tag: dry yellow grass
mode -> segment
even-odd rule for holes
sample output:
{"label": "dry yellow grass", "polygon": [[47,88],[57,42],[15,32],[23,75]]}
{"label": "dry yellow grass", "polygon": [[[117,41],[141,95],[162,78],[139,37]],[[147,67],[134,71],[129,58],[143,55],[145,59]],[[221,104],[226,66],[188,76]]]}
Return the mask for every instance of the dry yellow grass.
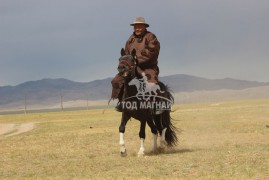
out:
{"label": "dry yellow grass", "polygon": [[196,104],[176,105],[177,111],[171,114],[175,120],[175,125],[183,131],[179,136],[180,143],[175,149],[168,149],[163,153],[154,154],[150,152],[152,145],[152,136],[148,127],[146,141],[146,156],[141,158],[136,155],[140,145],[138,136],[139,122],[134,119],[127,124],[125,139],[128,156],[124,158],[120,157],[119,150],[119,135],[118,130],[121,114],[109,109],[103,115],[101,110],[60,112],[20,115],[0,115],[0,124],[14,124],[35,123],[35,129],[24,133],[12,136],[0,135],[0,179],[103,179],[269,179],[269,128],[265,127],[269,124],[269,100],[253,100],[249,101],[231,102],[213,104]]}

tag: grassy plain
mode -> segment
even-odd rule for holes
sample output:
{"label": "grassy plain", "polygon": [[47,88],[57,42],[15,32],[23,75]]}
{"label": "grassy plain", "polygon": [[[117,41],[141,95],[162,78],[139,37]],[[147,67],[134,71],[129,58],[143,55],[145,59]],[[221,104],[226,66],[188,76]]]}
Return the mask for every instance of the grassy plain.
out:
{"label": "grassy plain", "polygon": [[146,141],[146,156],[137,158],[140,143],[138,138],[139,122],[135,120],[128,121],[125,136],[125,140],[128,156],[124,158],[119,155],[119,135],[118,130],[121,114],[111,109],[102,114],[103,110],[88,110],[14,115],[0,115],[0,124],[9,124],[36,123],[35,129],[15,136],[0,135],[0,179],[269,179],[269,127],[269,99],[255,100],[217,103],[213,104],[189,104],[173,106],[176,111],[172,113],[175,125],[183,131],[178,136],[180,141],[177,147],[167,150],[163,153],[153,154],[150,150],[152,146],[152,136],[148,127]]}

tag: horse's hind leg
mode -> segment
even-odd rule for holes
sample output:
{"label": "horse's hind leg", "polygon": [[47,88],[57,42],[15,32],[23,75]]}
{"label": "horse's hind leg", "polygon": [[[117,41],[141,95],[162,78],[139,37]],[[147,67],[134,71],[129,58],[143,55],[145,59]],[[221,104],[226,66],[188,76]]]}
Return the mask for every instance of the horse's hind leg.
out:
{"label": "horse's hind leg", "polygon": [[156,152],[157,150],[157,129],[153,121],[153,119],[148,119],[147,122],[151,129],[151,131],[153,135],[153,152]]}
{"label": "horse's hind leg", "polygon": [[145,149],[144,147],[145,135],[145,131],[146,121],[142,121],[141,119],[140,130],[139,134],[140,140],[140,148],[138,154],[138,156],[143,156],[144,154]]}
{"label": "horse's hind leg", "polygon": [[160,135],[162,134],[162,130],[163,128],[161,122],[161,115],[155,115],[154,118],[154,122]]}
{"label": "horse's hind leg", "polygon": [[160,141],[160,147],[161,149],[165,148],[167,144],[165,140],[165,136],[166,130],[168,128],[163,127],[166,126],[162,124],[161,119],[162,118],[161,115],[155,115],[154,117],[154,121],[160,135],[161,136]]}
{"label": "horse's hind leg", "polygon": [[127,151],[125,147],[124,136],[125,131],[125,127],[130,117],[129,117],[124,113],[122,113],[122,117],[120,127],[119,125],[120,139],[120,153],[122,157],[128,156],[127,155]]}
{"label": "horse's hind leg", "polygon": [[160,148],[163,149],[167,146],[167,143],[165,139],[165,135],[167,128],[164,128],[162,131],[162,132],[160,140]]}

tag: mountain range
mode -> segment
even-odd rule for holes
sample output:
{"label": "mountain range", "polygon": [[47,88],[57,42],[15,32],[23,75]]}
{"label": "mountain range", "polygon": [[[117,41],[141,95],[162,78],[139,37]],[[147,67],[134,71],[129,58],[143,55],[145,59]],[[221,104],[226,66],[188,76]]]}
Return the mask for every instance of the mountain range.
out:
{"label": "mountain range", "polygon": [[[112,78],[108,78],[89,82],[76,82],[61,78],[59,79],[45,79],[34,81],[30,81],[14,86],[4,86],[0,87],[0,109],[18,108],[22,108],[26,102],[34,106],[46,107],[54,105],[60,102],[61,100],[65,102],[70,101],[87,100],[92,101],[103,100],[107,100],[110,98],[111,90],[111,82]],[[249,88],[269,86],[269,83],[252,81],[238,80],[229,78],[221,79],[209,79],[193,76],[181,74],[160,77],[160,80],[170,87],[171,90],[175,93],[202,91],[231,90],[241,90]]]}

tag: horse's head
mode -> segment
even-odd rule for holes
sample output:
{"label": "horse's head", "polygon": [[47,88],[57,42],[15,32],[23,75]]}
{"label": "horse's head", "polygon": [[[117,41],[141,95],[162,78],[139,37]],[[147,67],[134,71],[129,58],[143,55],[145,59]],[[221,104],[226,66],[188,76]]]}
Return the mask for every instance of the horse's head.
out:
{"label": "horse's head", "polygon": [[137,62],[136,55],[136,51],[137,50],[133,49],[131,55],[126,55],[126,54],[123,48],[121,50],[121,57],[119,59],[119,63],[118,68],[119,74],[125,78],[128,77],[134,77],[136,72],[136,67],[138,60]]}

